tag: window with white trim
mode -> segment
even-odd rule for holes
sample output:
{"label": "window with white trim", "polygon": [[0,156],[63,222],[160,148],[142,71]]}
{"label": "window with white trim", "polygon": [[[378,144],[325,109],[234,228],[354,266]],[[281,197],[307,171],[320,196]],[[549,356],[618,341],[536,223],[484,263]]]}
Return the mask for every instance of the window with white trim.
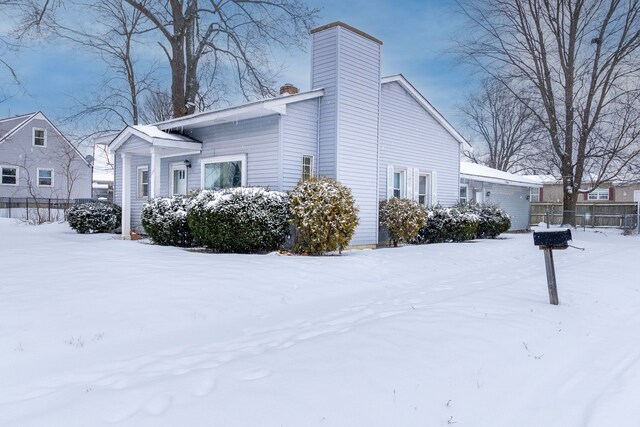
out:
{"label": "window with white trim", "polygon": [[4,185],[18,185],[18,168],[14,166],[7,166],[3,165],[1,167],[1,179],[0,183]]}
{"label": "window with white trim", "polygon": [[37,168],[37,185],[41,187],[52,187],[54,183],[54,170],[47,168]]}
{"label": "window with white trim", "polygon": [[530,202],[540,202],[540,189],[538,188],[530,188],[530,199],[529,197]]}
{"label": "window with white trim", "polygon": [[597,188],[588,194],[588,200],[609,200],[609,189],[607,188]]}
{"label": "window with white trim", "polygon": [[464,184],[461,184],[459,190],[459,202],[462,203],[467,203],[469,199],[468,198],[468,185]]}
{"label": "window with white trim", "polygon": [[202,174],[201,183],[203,189],[219,189],[236,187],[240,187],[246,185],[246,155],[240,155],[236,156],[226,156],[210,158],[202,160]]}
{"label": "window with white trim", "polygon": [[420,174],[418,180],[418,200],[419,204],[424,205],[429,205],[429,175],[425,174]]}
{"label": "window with white trim", "polygon": [[302,159],[302,181],[309,179],[313,176],[313,156],[303,156]]}
{"label": "window with white trim", "polygon": [[47,147],[46,146],[47,141],[46,138],[46,130],[41,128],[33,128],[32,134],[33,138],[32,140],[33,142],[33,146]]}
{"label": "window with white trim", "polygon": [[142,198],[147,198],[149,195],[149,170],[148,166],[138,166],[137,169],[137,196],[140,200]]}
{"label": "window with white trim", "polygon": [[398,171],[394,170],[393,177],[393,197],[397,198],[401,198],[405,197],[406,191],[406,173],[404,170]]}

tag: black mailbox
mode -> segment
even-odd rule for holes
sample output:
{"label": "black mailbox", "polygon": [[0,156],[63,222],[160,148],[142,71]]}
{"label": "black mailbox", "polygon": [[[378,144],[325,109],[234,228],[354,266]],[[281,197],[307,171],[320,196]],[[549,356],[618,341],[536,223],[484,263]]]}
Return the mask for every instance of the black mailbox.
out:
{"label": "black mailbox", "polygon": [[545,247],[553,249],[566,249],[568,246],[568,241],[572,239],[570,229],[565,230],[551,231],[535,232],[533,233],[534,241],[534,245]]}

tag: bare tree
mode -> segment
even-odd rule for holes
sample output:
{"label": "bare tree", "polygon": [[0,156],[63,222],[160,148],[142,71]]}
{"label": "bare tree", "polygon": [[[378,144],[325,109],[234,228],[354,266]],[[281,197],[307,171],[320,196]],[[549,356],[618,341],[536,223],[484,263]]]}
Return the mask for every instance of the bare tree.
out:
{"label": "bare tree", "polygon": [[461,53],[507,87],[516,98],[529,109],[543,127],[555,170],[561,175],[564,189],[563,206],[563,223],[575,225],[575,207],[583,180],[591,181],[593,188],[624,173],[640,154],[638,139],[640,135],[638,116],[640,85],[640,0],[473,0],[457,0],[473,29],[473,38],[460,43]]}
{"label": "bare tree", "polygon": [[471,141],[475,142],[473,151],[465,151],[464,155],[474,162],[486,165],[493,168],[514,173],[529,171],[540,168],[544,158],[539,147],[541,141],[539,124],[529,109],[513,96],[511,92],[498,81],[491,79],[484,79],[479,92],[468,97],[466,103],[460,107],[465,119],[465,124],[472,135]]}

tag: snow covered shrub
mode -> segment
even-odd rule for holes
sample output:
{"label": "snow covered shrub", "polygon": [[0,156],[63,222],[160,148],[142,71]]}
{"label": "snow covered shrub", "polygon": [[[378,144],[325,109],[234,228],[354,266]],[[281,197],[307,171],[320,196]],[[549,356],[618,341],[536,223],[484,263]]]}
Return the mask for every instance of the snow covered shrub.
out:
{"label": "snow covered shrub", "polygon": [[71,206],[67,213],[67,220],[70,227],[80,234],[89,233],[110,232],[115,230],[120,227],[121,217],[121,208],[117,205],[110,203],[100,202],[98,203],[84,203]]}
{"label": "snow covered shrub", "polygon": [[197,244],[203,245],[220,252],[237,253],[250,253],[270,251],[277,249],[282,245],[289,232],[289,226],[288,199],[286,194],[281,192],[268,191],[261,188],[231,188],[218,191],[201,191],[191,200],[187,217],[189,226]]}
{"label": "snow covered shrub", "polygon": [[338,250],[340,252],[348,245],[358,224],[358,209],[350,189],[338,182],[330,178],[313,178],[300,182],[297,186],[289,195],[292,222],[296,229],[297,235],[294,249],[299,252],[317,255],[325,252]]}
{"label": "snow covered shrub", "polygon": [[419,230],[426,225],[427,220],[424,208],[417,202],[407,199],[392,198],[388,200],[384,200],[380,202],[379,218],[380,224],[388,229],[391,242],[396,248],[399,242],[407,242],[418,234]]}
{"label": "snow covered shrub", "polygon": [[479,221],[479,216],[471,212],[466,212],[455,207],[447,208],[437,205],[430,208],[426,208],[427,222],[426,226],[421,229],[416,238],[412,239],[412,243],[431,243],[454,242],[460,242],[473,239],[475,236]]}
{"label": "snow covered shrub", "polygon": [[143,205],[141,216],[142,224],[146,232],[156,244],[163,245],[183,247],[188,247],[192,245],[193,241],[193,237],[188,224],[187,217],[187,209],[189,202],[189,198],[182,196],[176,196],[169,198],[156,198],[150,200]]}
{"label": "snow covered shrub", "polygon": [[502,209],[497,206],[489,204],[484,204],[475,206],[477,210],[478,208],[480,219],[477,232],[477,238],[490,238],[492,239],[496,237],[500,234],[507,231],[511,228],[511,221],[509,215]]}

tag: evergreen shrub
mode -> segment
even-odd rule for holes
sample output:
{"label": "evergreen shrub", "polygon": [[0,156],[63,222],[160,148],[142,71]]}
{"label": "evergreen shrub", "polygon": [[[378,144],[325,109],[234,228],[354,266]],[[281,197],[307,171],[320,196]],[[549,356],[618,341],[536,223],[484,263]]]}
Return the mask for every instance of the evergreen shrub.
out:
{"label": "evergreen shrub", "polygon": [[313,178],[300,182],[294,190],[289,194],[292,223],[295,227],[297,235],[294,249],[299,252],[316,255],[331,251],[341,251],[346,248],[352,237],[358,224],[358,209],[350,189],[335,180],[326,178]]}
{"label": "evergreen shrub", "polygon": [[396,248],[399,242],[407,242],[416,237],[421,228],[426,227],[427,219],[424,207],[415,201],[407,199],[392,198],[388,200],[384,200],[380,202],[379,218],[380,224],[388,230],[391,243]]}
{"label": "evergreen shrub", "polygon": [[192,246],[193,240],[193,236],[189,227],[187,219],[187,214],[189,198],[182,196],[176,196],[169,198],[155,198],[150,200],[143,206],[141,216],[142,224],[146,232],[156,244],[170,246],[187,247]]}
{"label": "evergreen shrub", "polygon": [[204,190],[195,195],[190,202],[187,218],[189,227],[197,244],[202,245],[219,252],[234,253],[251,253],[272,251],[281,247],[289,232],[289,226],[288,199],[286,193],[263,190],[263,188],[231,188],[217,191]]}
{"label": "evergreen shrub", "polygon": [[70,227],[78,233],[82,234],[89,233],[111,232],[120,227],[121,217],[121,208],[117,205],[110,203],[98,202],[96,203],[84,203],[71,206],[67,213],[67,220]]}
{"label": "evergreen shrub", "polygon": [[477,214],[459,209],[455,207],[446,208],[439,205],[436,205],[425,209],[427,218],[427,224],[421,229],[416,237],[410,242],[415,243],[428,243],[461,242],[475,238],[476,231],[480,220]]}

